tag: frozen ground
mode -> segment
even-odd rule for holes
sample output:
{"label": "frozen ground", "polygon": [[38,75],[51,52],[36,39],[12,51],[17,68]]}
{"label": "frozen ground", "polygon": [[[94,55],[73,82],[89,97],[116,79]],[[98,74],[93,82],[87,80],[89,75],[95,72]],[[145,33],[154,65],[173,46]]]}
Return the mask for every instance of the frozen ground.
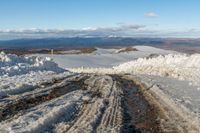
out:
{"label": "frozen ground", "polygon": [[175,78],[181,80],[191,81],[190,85],[196,85],[200,86],[200,54],[187,55],[183,54],[169,54],[167,55],[160,55],[157,57],[143,58],[139,58],[135,60],[118,65],[111,68],[82,68],[84,67],[69,69],[72,71],[81,73],[81,72],[86,73],[90,73],[109,74],[124,74],[128,73],[135,74],[139,74],[156,75],[164,77],[170,77]]}
{"label": "frozen ground", "polygon": [[[0,99],[0,109],[1,115],[0,120],[0,132],[5,133],[14,132],[18,133],[25,132],[35,132],[39,133],[46,132],[51,132],[66,133],[64,132],[74,133],[85,132],[83,133],[94,132],[100,133],[105,132],[129,132],[127,133],[135,132],[140,130],[144,132],[161,132],[162,130],[159,126],[157,119],[156,110],[153,109],[139,92],[139,89],[130,81],[119,76],[97,75],[92,75],[82,74],[80,75],[76,75],[56,80],[35,89],[20,93],[14,96],[8,96]],[[135,106],[137,102],[139,106]]]}
{"label": "frozen ground", "polygon": [[[199,128],[200,120],[199,121],[200,113],[200,97],[199,99],[200,91],[200,54],[185,55],[187,54],[175,53],[177,54],[160,55],[156,57],[151,57],[141,58],[115,66],[111,68],[85,68],[83,67],[70,69],[71,71],[81,73],[87,73],[110,74],[133,74],[138,76],[140,81],[148,86],[152,86],[151,89],[156,96],[161,97],[157,100],[165,99],[165,103],[169,106],[184,118],[183,122],[184,121],[182,125],[192,124]],[[188,127],[184,130],[192,130],[192,127]],[[197,127],[197,131],[193,132],[198,132],[200,131]],[[178,123],[178,121],[175,122]]]}
{"label": "frozen ground", "polygon": [[184,105],[184,107],[188,109],[188,111],[192,112],[198,116],[199,119],[200,117],[200,88],[199,90],[198,86],[192,85],[187,81],[183,81],[177,80],[173,78],[156,76],[144,75],[137,75],[138,80],[142,81],[143,82],[149,86],[155,87],[155,86],[161,90],[166,94],[170,96],[178,105]]}
{"label": "frozen ground", "polygon": [[53,56],[45,54],[47,55],[44,55],[40,54],[37,56],[47,57],[51,57],[60,67],[68,69],[68,68],[87,67],[94,67],[92,68],[101,67],[106,67],[106,68],[115,66],[128,61],[131,61],[140,57],[146,57],[152,54],[162,54],[177,53],[173,51],[169,51],[151,47],[149,46],[135,46],[133,47],[139,50],[137,51],[133,51],[129,52],[119,53],[117,52],[121,49],[106,49],[98,48],[96,49],[98,50],[91,54],[81,54],[75,55],[77,54],[57,55],[53,55]]}
{"label": "frozen ground", "polygon": [[[136,46],[137,51],[118,53],[119,49],[99,49],[92,54],[72,55],[53,55],[53,60],[60,64],[58,65],[51,60],[49,55],[40,55],[40,57],[20,57],[13,55],[0,54],[0,133],[14,132],[18,133],[25,132],[78,132],[134,132],[138,131],[147,132],[199,132],[200,101],[199,97],[200,93],[200,54],[187,55],[145,46]],[[69,70],[78,73],[73,73],[65,70],[62,68],[70,68]]]}
{"label": "frozen ground", "polygon": [[[166,116],[164,117],[171,120],[163,120],[161,121],[168,123],[164,125],[161,124],[167,132],[175,132],[171,130],[173,129],[173,125],[177,125],[175,127],[179,129],[178,133],[179,132],[192,132],[199,133],[200,131],[200,99],[199,97],[200,93],[196,88],[196,86],[193,86],[189,85],[187,81],[183,81],[177,80],[173,78],[156,76],[144,75],[128,75],[124,76],[129,78],[127,79],[134,79],[135,83],[139,85],[140,87],[144,89],[144,93],[147,97],[151,97],[149,100],[153,99],[155,103],[157,103],[158,106],[166,111],[163,115]],[[166,125],[171,125],[170,127],[166,127]]]}
{"label": "frozen ground", "polygon": [[[123,76],[113,75],[80,74],[76,75],[67,76],[61,79],[56,79],[46,84],[39,86],[35,89],[1,98],[0,103],[0,132],[5,133],[14,132],[18,133],[25,132],[35,132],[39,133],[46,132],[54,132],[63,133],[67,132],[72,133],[85,132],[100,132],[126,132],[131,133],[136,131],[161,133],[166,132],[176,132],[187,131],[198,132],[199,130],[198,119],[189,123],[192,120],[190,115],[184,115],[184,119],[175,113],[178,111],[170,106],[172,106],[171,101],[163,102],[164,98],[168,100],[165,95],[158,91],[163,86],[163,90],[168,91],[168,88],[165,88],[171,80],[165,80],[167,81],[164,85],[162,78],[159,82],[153,77],[127,75]],[[155,108],[155,103],[148,99],[144,98],[145,89],[143,91],[133,82],[137,81],[143,83],[147,86],[145,90],[151,90],[157,94],[156,96],[163,96],[156,99],[164,106],[167,102],[167,106],[160,108]],[[172,101],[181,102],[175,99],[179,96],[174,96]],[[165,115],[169,112],[176,116]],[[173,93],[173,88],[167,93]]]}

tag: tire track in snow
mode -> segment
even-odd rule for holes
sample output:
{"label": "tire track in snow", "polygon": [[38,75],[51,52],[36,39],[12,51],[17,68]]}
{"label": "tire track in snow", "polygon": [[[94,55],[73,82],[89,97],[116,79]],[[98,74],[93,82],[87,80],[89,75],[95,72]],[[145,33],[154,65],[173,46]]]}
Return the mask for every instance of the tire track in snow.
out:
{"label": "tire track in snow", "polygon": [[158,116],[157,113],[153,107],[151,106],[150,105],[144,96],[142,91],[139,88],[133,81],[116,76],[120,84],[123,91],[123,109],[124,109],[123,113],[123,127],[122,131],[127,133],[138,132],[154,132],[158,133],[162,132],[160,127],[159,126],[159,122],[157,119]]}
{"label": "tire track in snow", "polygon": [[[154,117],[150,118],[150,115],[156,115],[148,112],[151,107],[147,103],[137,87],[132,81],[123,78],[123,76],[111,75],[105,75],[83,74],[74,78],[64,79],[62,81],[51,86],[46,87],[30,92],[25,93],[18,98],[19,102],[11,101],[11,109],[7,108],[4,112],[8,111],[7,117],[0,124],[0,132],[39,132],[53,132],[64,133],[68,132],[79,133],[95,133],[110,132],[114,133],[123,132],[130,132],[151,131],[150,128],[154,129],[156,129],[155,125],[149,124],[148,122],[155,118]],[[21,108],[20,104],[25,105],[25,109]],[[29,100],[33,100],[33,104],[28,102]],[[34,98],[39,100],[38,102],[34,101]],[[138,115],[138,110],[144,110],[140,112]],[[138,94],[141,98],[138,101]],[[150,119],[147,123],[146,119]],[[144,123],[148,125],[143,126]],[[18,113],[17,117],[14,116]],[[42,97],[42,101],[40,98],[38,97]],[[142,107],[141,104],[145,104]],[[27,99],[23,98],[26,96]],[[33,99],[31,95],[33,95]]]}
{"label": "tire track in snow", "polygon": [[60,121],[70,121],[74,118],[78,111],[81,107],[81,99],[84,94],[82,90],[77,90],[64,95],[52,101],[47,102],[35,107],[30,109],[23,115],[18,118],[13,120],[13,121],[6,123],[1,123],[0,128],[0,132],[8,133],[11,132],[31,132],[36,133],[34,132],[40,133],[44,132],[51,131],[54,129],[54,125]]}
{"label": "tire track in snow", "polygon": [[113,84],[112,78],[108,76],[93,76],[89,79],[84,82],[88,84],[88,89],[92,91],[90,96],[91,100],[85,105],[84,109],[80,115],[80,116],[67,131],[68,132],[94,132],[100,123],[104,112],[106,107],[108,106],[108,104],[104,98],[109,96],[111,92],[110,91],[112,90]]}
{"label": "tire track in snow", "polygon": [[116,81],[115,81],[112,89],[114,90],[111,93],[111,94],[108,99],[108,105],[106,109],[104,114],[103,115],[101,122],[96,131],[100,133],[103,132],[120,132],[122,125],[122,114],[121,103],[121,99],[120,95],[122,94],[122,90],[116,85]]}
{"label": "tire track in snow", "polygon": [[78,77],[78,79],[76,79],[76,76],[74,77],[67,78],[60,81],[57,81],[56,79],[56,83],[53,84],[55,85],[50,86],[49,84],[45,84],[49,87],[41,88],[39,88],[35,91],[31,92],[33,91],[27,93],[22,96],[21,95],[16,98],[12,99],[12,98],[0,104],[0,122],[4,120],[9,119],[16,115],[17,114],[19,115],[26,111],[26,110],[30,108],[38,105],[47,101],[49,101],[56,98],[61,96],[72,91],[74,91],[80,89],[84,89],[85,85],[84,87],[83,82],[87,77],[83,76],[84,77]]}

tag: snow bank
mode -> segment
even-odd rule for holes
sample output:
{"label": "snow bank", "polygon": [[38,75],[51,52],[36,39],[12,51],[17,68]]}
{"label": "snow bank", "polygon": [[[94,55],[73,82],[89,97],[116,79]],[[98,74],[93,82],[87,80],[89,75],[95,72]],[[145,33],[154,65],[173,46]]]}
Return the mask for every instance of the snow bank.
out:
{"label": "snow bank", "polygon": [[159,56],[155,58],[142,58],[135,61],[128,62],[115,67],[113,67],[113,71],[115,71],[119,73],[125,73],[144,74],[153,75],[166,76],[173,77],[182,80],[189,80],[194,82],[195,83],[200,83],[200,54],[188,55],[183,55],[179,54],[177,55],[173,55],[169,54],[171,55]]}
{"label": "snow bank", "polygon": [[[188,131],[196,133],[196,132],[200,133],[200,102],[199,98],[200,92],[196,87],[197,86],[192,86],[186,81],[181,81],[173,78],[156,76],[148,75],[135,75],[137,76],[130,75],[129,78],[133,78],[141,84],[141,83],[147,87],[146,89],[153,95],[156,95],[156,100],[160,103],[162,107],[167,109],[169,114],[171,115],[172,113],[172,118],[174,114],[176,119],[175,119],[171,119],[173,123],[179,123],[180,128],[181,127],[186,127],[184,128]],[[177,119],[179,117],[176,117],[176,113],[183,118],[183,120],[179,119]],[[170,110],[171,110],[175,111],[174,112],[173,114]]]}
{"label": "snow bank", "polygon": [[123,73],[139,74],[158,75],[160,76],[178,78],[176,79],[192,81],[192,83],[190,84],[200,85],[200,54],[187,55],[185,54],[171,54],[167,55],[161,55],[157,57],[153,58],[140,58],[136,60],[124,63],[115,67],[106,69],[107,68],[96,68],[94,69],[86,68],[70,69],[75,72],[96,73],[100,73],[107,74],[105,73],[112,74],[125,74]]}
{"label": "snow bank", "polygon": [[44,72],[38,71],[40,72],[32,72],[27,74],[11,76],[11,77],[6,76],[0,77],[0,99],[8,95],[15,95],[29,91],[33,90],[45,83],[50,83],[54,81],[56,79],[61,79],[68,76],[72,75],[73,74],[69,72],[59,73],[60,74],[50,71],[42,71]]}
{"label": "snow bank", "polygon": [[57,64],[53,62],[50,58],[46,57],[47,58],[37,57],[24,57],[11,54],[6,54],[2,52],[0,54],[0,99],[8,95],[16,95],[16,94],[32,90],[36,88],[41,84],[46,82],[50,82],[56,78],[64,77],[70,75],[71,75],[71,73],[61,68],[59,68]]}
{"label": "snow bank", "polygon": [[32,72],[43,71],[52,71],[57,73],[65,71],[63,69],[59,68],[57,64],[52,61],[49,57],[44,58],[38,57],[21,57],[16,55],[10,54],[6,54],[2,52],[0,54],[0,76],[11,76],[25,74]]}

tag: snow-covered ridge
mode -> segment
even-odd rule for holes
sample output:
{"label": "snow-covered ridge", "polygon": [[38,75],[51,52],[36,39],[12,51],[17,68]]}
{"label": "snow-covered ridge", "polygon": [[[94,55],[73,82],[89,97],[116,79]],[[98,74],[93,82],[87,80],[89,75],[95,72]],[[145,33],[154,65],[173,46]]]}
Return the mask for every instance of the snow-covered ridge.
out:
{"label": "snow-covered ridge", "polygon": [[187,55],[185,54],[170,54],[166,55],[161,55],[157,57],[153,58],[139,58],[139,59],[124,63],[115,67],[106,69],[107,68],[96,68],[92,69],[88,68],[84,68],[72,69],[72,71],[77,72],[93,73],[97,73],[122,74],[127,73],[138,74],[142,74],[155,75],[171,77],[176,78],[182,80],[186,80],[191,81],[196,85],[200,85],[200,54]]}
{"label": "snow-covered ridge", "polygon": [[155,55],[176,54],[179,52],[169,50],[165,50],[148,46],[134,46],[130,48],[137,49],[136,51],[129,51],[119,52],[119,51],[126,49],[127,47],[119,49],[119,48],[106,49],[104,48],[96,48],[94,49],[98,49],[92,53],[86,54],[62,54],[64,55],[58,54],[53,54],[55,55],[47,54],[34,54],[33,56],[45,57],[49,57],[53,59],[59,66],[65,69],[73,68],[86,67],[96,68],[98,67],[111,68],[111,67],[119,65],[123,63],[137,59],[142,57],[146,57],[153,54]]}
{"label": "snow-covered ridge", "polygon": [[64,71],[63,69],[59,68],[57,64],[53,62],[50,58],[46,57],[47,58],[35,57],[21,57],[16,55],[10,54],[6,54],[3,52],[1,52],[0,55],[0,76],[11,76],[25,74],[32,72],[45,71],[61,72]]}

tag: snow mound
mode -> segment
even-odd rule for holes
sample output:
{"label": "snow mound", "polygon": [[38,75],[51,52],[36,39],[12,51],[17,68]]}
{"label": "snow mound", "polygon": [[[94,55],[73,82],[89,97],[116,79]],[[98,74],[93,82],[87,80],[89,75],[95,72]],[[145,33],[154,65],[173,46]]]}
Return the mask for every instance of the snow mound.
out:
{"label": "snow mound", "polygon": [[200,54],[189,55],[185,55],[179,54],[175,55],[169,54],[170,55],[161,56],[161,55],[155,58],[141,58],[137,60],[128,62],[115,67],[113,67],[113,71],[116,71],[120,73],[122,72],[125,73],[144,74],[155,75],[163,76],[167,76],[177,78],[183,80],[187,80],[196,81],[200,80]]}
{"label": "snow mound", "polygon": [[26,74],[31,72],[46,71],[50,71],[58,73],[64,71],[64,69],[59,68],[57,64],[52,61],[51,58],[47,57],[46,58],[38,57],[24,57],[11,54],[6,54],[3,52],[1,52],[0,55],[0,76],[10,76]]}
{"label": "snow mound", "polygon": [[142,74],[155,75],[167,77],[171,77],[176,78],[182,80],[186,80],[191,81],[191,84],[198,85],[200,85],[200,54],[187,55],[185,54],[170,54],[166,55],[159,55],[158,57],[152,58],[139,58],[139,59],[124,63],[115,67],[106,69],[107,68],[97,68],[93,69],[87,68],[71,69],[75,72],[96,73],[101,73],[106,74],[104,73],[113,74],[122,74],[126,73],[137,74]]}

